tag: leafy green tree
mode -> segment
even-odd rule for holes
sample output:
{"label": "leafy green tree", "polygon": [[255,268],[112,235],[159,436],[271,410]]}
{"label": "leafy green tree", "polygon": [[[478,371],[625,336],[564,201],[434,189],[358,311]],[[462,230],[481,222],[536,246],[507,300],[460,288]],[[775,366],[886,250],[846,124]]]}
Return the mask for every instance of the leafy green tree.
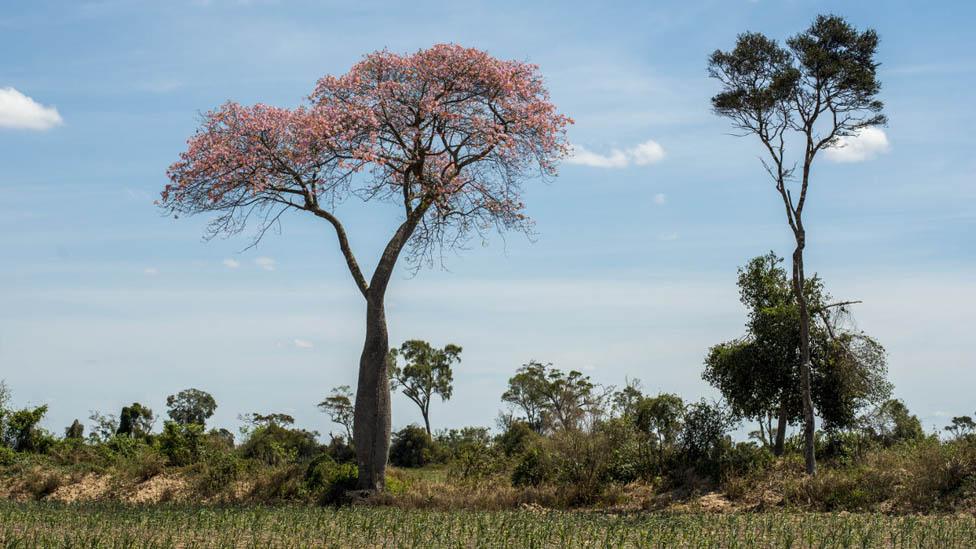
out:
{"label": "leafy green tree", "polygon": [[639,431],[650,436],[655,445],[659,455],[663,454],[665,449],[675,444],[681,432],[686,407],[684,401],[677,395],[669,393],[661,393],[654,397],[644,397],[637,403],[634,423]]}
{"label": "leafy green tree", "polygon": [[577,430],[581,428],[585,419],[596,417],[602,409],[603,399],[595,391],[596,387],[586,375],[574,370],[566,373],[548,364],[532,361],[518,369],[513,377],[509,379],[508,388],[502,395],[502,400],[523,412],[526,421],[538,434],[558,429]]}
{"label": "leafy green tree", "polygon": [[865,429],[870,436],[887,446],[900,442],[923,440],[925,434],[920,421],[917,416],[911,414],[907,407],[900,399],[890,399],[880,405],[864,418]]}
{"label": "leafy green tree", "polygon": [[181,391],[175,395],[169,395],[165,401],[168,408],[168,416],[177,423],[183,425],[195,424],[205,426],[206,420],[213,415],[217,407],[216,401],[210,393],[194,388],[190,388]]}
{"label": "leafy green tree", "polygon": [[318,404],[321,411],[329,416],[331,421],[340,425],[344,428],[347,442],[353,441],[354,417],[354,409],[353,394],[349,385],[342,385],[332,389],[331,394]]}
{"label": "leafy green tree", "polygon": [[46,435],[38,426],[48,409],[47,404],[33,408],[26,408],[14,411],[9,411],[6,415],[3,436],[4,444],[14,450],[21,452],[34,452],[40,450]]}
{"label": "leafy green tree", "polygon": [[[749,311],[745,337],[711,347],[706,358],[703,378],[719,390],[737,416],[759,422],[758,439],[773,446],[775,455],[782,455],[787,425],[803,421],[802,396],[799,391],[802,375],[802,349],[799,308],[781,258],[771,253],[754,258],[739,270],[738,283],[741,301]],[[891,387],[887,380],[886,356],[883,348],[877,341],[863,333],[844,329],[840,321],[847,318],[849,302],[832,303],[819,278],[806,279],[806,300],[817,321],[812,326],[812,380],[814,405],[827,430],[853,427],[856,422],[858,413],[867,406],[881,403],[890,395]],[[772,425],[774,416],[777,420],[776,428]]]}
{"label": "leafy green tree", "polygon": [[[782,201],[795,242],[793,255],[792,282],[799,315],[800,361],[800,387],[803,409],[804,450],[808,475],[817,472],[814,448],[815,425],[812,382],[811,311],[806,300],[806,280],[804,258],[807,234],[803,219],[814,162],[822,151],[843,145],[843,139],[857,137],[863,130],[885,124],[883,104],[877,97],[880,91],[875,58],[879,35],[873,30],[860,32],[841,17],[820,15],[808,29],[788,39],[785,48],[761,33],[745,33],[738,36],[734,49],[727,51],[716,50],[709,58],[707,74],[721,83],[723,89],[711,99],[715,114],[728,118],[741,135],[755,135],[761,142],[764,153],[762,161]],[[794,145],[799,145],[799,152],[791,156]]]}
{"label": "leafy green tree", "polygon": [[[453,376],[452,365],[460,362],[461,347],[453,344],[448,344],[442,349],[436,349],[426,342],[419,340],[408,340],[398,349],[391,349],[389,370],[393,390],[398,389],[419,407],[424,421],[427,434],[431,435],[430,418],[430,403],[434,395],[440,396],[443,402],[449,400],[453,391]],[[398,360],[401,356],[405,363],[403,367],[398,366]]]}
{"label": "leafy green tree", "polygon": [[154,415],[151,409],[136,402],[129,406],[124,406],[120,413],[118,426],[116,434],[132,437],[132,438],[145,437],[151,432],[154,421]]}
{"label": "leafy green tree", "polygon": [[393,434],[389,459],[390,463],[399,467],[422,467],[430,463],[434,457],[434,444],[430,435],[423,429],[416,425],[409,425]]}

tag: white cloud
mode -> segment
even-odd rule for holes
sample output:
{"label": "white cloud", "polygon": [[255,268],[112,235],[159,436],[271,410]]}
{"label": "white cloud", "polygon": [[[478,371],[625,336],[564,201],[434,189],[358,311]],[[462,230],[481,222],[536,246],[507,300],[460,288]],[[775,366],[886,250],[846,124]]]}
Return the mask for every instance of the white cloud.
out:
{"label": "white cloud", "polygon": [[653,164],[662,161],[665,155],[665,152],[662,146],[653,140],[649,140],[629,150],[628,153],[634,164],[640,166]]}
{"label": "white cloud", "polygon": [[158,275],[159,270],[153,267],[149,267],[149,268],[144,269],[144,274],[148,276],[153,276]]}
{"label": "white cloud", "polygon": [[295,347],[303,349],[309,349],[314,347],[313,343],[309,341],[301,339],[293,339],[293,343]]}
{"label": "white cloud", "polygon": [[39,130],[46,130],[63,123],[62,119],[56,108],[42,105],[12,87],[0,88],[0,128]]}
{"label": "white cloud", "polygon": [[259,257],[254,260],[256,265],[263,269],[267,271],[274,271],[276,266],[276,262],[274,259],[267,257]]}
{"label": "white cloud", "polygon": [[668,233],[662,234],[657,238],[662,241],[674,241],[679,239],[679,233],[675,232]]}
{"label": "white cloud", "polygon": [[838,138],[835,144],[830,148],[826,149],[825,153],[828,159],[835,162],[847,163],[860,162],[872,159],[879,154],[885,153],[891,148],[886,134],[882,129],[874,127],[863,128],[856,136],[847,136]]}
{"label": "white cloud", "polygon": [[654,197],[654,203],[657,205],[661,205],[665,204],[667,199],[665,194],[663,193],[657,193]]}
{"label": "white cloud", "polygon": [[240,267],[240,262],[236,260],[228,258],[229,259],[224,259],[222,263],[225,267],[232,269],[236,269],[236,268]]}
{"label": "white cloud", "polygon": [[654,164],[662,160],[665,156],[665,152],[662,146],[654,140],[649,140],[625,150],[613,149],[608,154],[601,154],[587,149],[581,145],[573,145],[573,150],[566,162],[573,164],[599,168],[623,168],[633,164],[639,166]]}

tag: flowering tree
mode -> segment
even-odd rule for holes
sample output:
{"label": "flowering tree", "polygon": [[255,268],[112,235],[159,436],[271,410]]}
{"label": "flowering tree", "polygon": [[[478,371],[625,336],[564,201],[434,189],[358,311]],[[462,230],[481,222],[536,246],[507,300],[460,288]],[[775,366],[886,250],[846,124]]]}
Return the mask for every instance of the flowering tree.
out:
{"label": "flowering tree", "polygon": [[[287,211],[301,209],[330,223],[353,280],[367,303],[366,337],[359,368],[354,427],[361,490],[382,490],[390,437],[390,396],[387,371],[388,336],[383,297],[401,252],[418,267],[446,247],[453,247],[493,229],[527,231],[531,227],[520,198],[521,182],[531,176],[554,176],[559,159],[569,153],[564,128],[573,121],[555,111],[536,66],[493,58],[484,52],[455,45],[437,45],[407,56],[381,51],[368,55],[343,76],[321,78],[305,106],[294,109],[258,105],[247,107],[230,102],[208,113],[183,154],[168,170],[169,182],[159,204],[173,215],[217,212],[207,236],[240,232],[249,222],[257,224],[257,240]],[[384,248],[371,277],[367,278],[357,261],[335,207],[349,197],[394,202],[402,206],[401,222]]]}

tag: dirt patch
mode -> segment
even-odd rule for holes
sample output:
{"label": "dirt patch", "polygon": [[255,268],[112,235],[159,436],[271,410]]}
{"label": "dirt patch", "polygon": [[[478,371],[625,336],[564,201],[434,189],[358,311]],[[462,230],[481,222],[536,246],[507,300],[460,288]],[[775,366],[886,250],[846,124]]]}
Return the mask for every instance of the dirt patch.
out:
{"label": "dirt patch", "polygon": [[90,501],[102,499],[111,491],[111,477],[107,475],[99,475],[91,473],[84,476],[76,482],[61,486],[45,498],[46,500],[67,503]]}
{"label": "dirt patch", "polygon": [[174,475],[158,475],[144,482],[137,484],[121,496],[122,500],[128,503],[147,504],[182,500],[186,498],[188,491],[188,483],[184,478]]}

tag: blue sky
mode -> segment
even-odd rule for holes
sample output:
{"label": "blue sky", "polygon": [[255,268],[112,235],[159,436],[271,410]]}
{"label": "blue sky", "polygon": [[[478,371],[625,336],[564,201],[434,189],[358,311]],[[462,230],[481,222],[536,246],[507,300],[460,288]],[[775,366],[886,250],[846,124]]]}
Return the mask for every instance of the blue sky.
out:
{"label": "blue sky", "polygon": [[[247,236],[202,243],[203,218],[167,219],[152,204],[201,112],[228,100],[295,106],[322,75],[343,73],[365,53],[382,48],[408,52],[440,42],[452,42],[539,64],[558,107],[577,121],[569,133],[580,154],[551,182],[527,181],[526,203],[540,233],[534,243],[513,234],[447,257],[447,270],[400,271],[391,285],[388,308],[392,343],[413,337],[464,346],[453,400],[433,405],[433,427],[494,424],[506,379],[530,358],[582,370],[599,382],[619,385],[636,376],[649,391],[674,391],[687,398],[716,395],[699,378],[707,346],[741,335],[744,315],[735,286],[735,267],[770,249],[788,256],[792,244],[778,197],[761,169],[756,142],[730,136],[727,124],[708,110],[717,86],[704,75],[708,53],[731,45],[739,32],[754,29],[781,39],[806,27],[817,13],[834,12],[881,33],[880,71],[890,124],[879,134],[817,165],[808,212],[808,271],[820,272],[835,297],[865,301],[854,310],[858,325],[886,345],[895,392],[931,427],[976,410],[972,315],[976,302],[976,184],[971,94],[976,81],[973,3],[761,1],[663,2],[479,2],[345,3],[224,0],[36,2],[7,2],[0,10],[0,367],[17,403],[50,403],[47,426],[56,431],[92,410],[112,412],[136,400],[163,412],[165,396],[190,385],[211,391],[219,401],[216,423],[234,428],[238,412],[291,412],[305,428],[338,432],[314,406],[335,385],[354,383],[363,334],[364,306],[342,262],[329,227],[296,213],[283,221],[282,230],[246,252]],[[348,202],[341,210],[361,262],[371,266],[398,220],[394,208]],[[394,426],[421,420],[413,405],[398,395],[394,408]]]}

